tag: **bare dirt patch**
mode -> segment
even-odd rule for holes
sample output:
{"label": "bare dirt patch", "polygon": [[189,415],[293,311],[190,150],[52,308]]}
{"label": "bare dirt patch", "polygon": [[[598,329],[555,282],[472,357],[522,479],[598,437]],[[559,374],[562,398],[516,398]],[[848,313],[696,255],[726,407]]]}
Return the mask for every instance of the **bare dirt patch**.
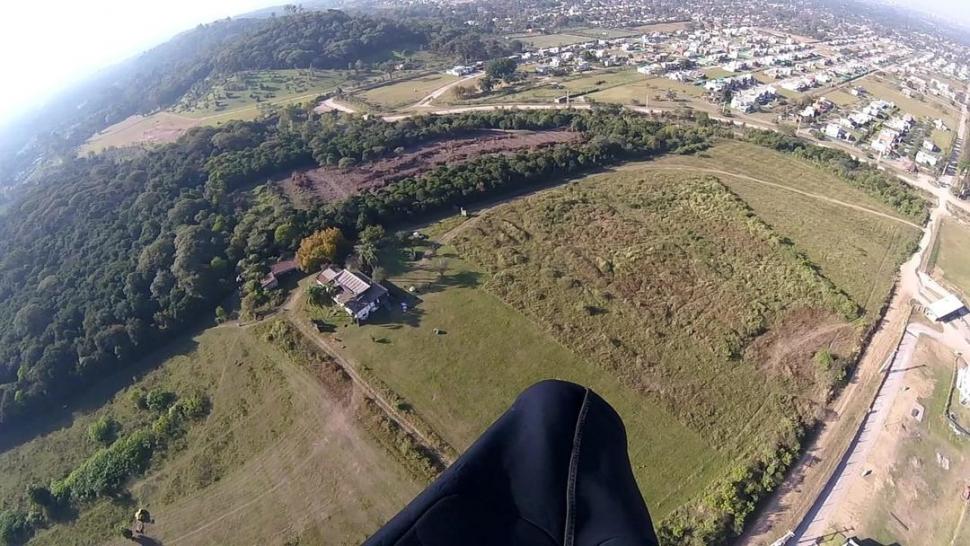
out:
{"label": "bare dirt patch", "polygon": [[[759,367],[770,376],[787,381],[794,381],[806,387],[828,385],[832,382],[823,374],[834,373],[834,369],[826,369],[815,360],[816,354],[823,349],[835,360],[848,361],[856,351],[859,337],[856,327],[835,313],[818,309],[807,308],[789,312],[749,345],[745,353],[745,360],[759,363]],[[826,398],[831,393],[817,392],[812,398]],[[833,361],[832,367],[841,364]]]}
{"label": "bare dirt patch", "polygon": [[482,130],[467,133],[460,137],[441,139],[405,150],[398,154],[364,165],[346,168],[330,166],[298,171],[279,183],[295,203],[300,204],[322,201],[336,201],[357,193],[375,189],[405,178],[419,175],[433,168],[443,165],[454,165],[469,161],[485,154],[511,154],[524,149],[533,149],[578,140],[581,135],[568,131],[516,131]]}

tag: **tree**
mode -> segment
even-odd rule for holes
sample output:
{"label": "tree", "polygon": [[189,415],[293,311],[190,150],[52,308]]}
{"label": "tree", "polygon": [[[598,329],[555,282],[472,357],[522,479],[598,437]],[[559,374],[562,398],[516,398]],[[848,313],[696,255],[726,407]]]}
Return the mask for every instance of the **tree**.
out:
{"label": "tree", "polygon": [[221,324],[227,321],[229,317],[225,309],[221,306],[217,306],[215,310],[215,314],[216,322]]}
{"label": "tree", "polygon": [[119,426],[117,422],[112,417],[105,415],[100,418],[89,425],[88,430],[89,437],[92,441],[105,446],[109,445],[115,440]]}
{"label": "tree", "polygon": [[33,504],[46,510],[50,508],[55,504],[55,500],[49,488],[43,485],[37,484],[32,484],[27,487],[27,495],[29,499]]}
{"label": "tree", "polygon": [[495,85],[495,79],[487,75],[479,79],[479,87],[482,93],[490,93],[493,89]]}
{"label": "tree", "polygon": [[296,227],[291,223],[286,223],[278,226],[274,232],[274,243],[283,247],[289,247],[295,240],[298,234]]}
{"label": "tree", "polygon": [[459,84],[455,86],[452,90],[452,94],[457,100],[462,100],[468,97],[471,93],[471,88]]}
{"label": "tree", "polygon": [[340,229],[333,227],[318,231],[303,239],[296,254],[297,261],[301,269],[306,272],[318,271],[326,263],[336,262],[345,256],[348,247],[348,243]]}
{"label": "tree", "polygon": [[516,69],[516,62],[514,59],[506,58],[500,58],[488,62],[485,67],[486,77],[501,80],[507,82],[513,80]]}
{"label": "tree", "polygon": [[134,535],[131,529],[126,525],[121,525],[119,528],[119,532],[123,539],[132,540]]}

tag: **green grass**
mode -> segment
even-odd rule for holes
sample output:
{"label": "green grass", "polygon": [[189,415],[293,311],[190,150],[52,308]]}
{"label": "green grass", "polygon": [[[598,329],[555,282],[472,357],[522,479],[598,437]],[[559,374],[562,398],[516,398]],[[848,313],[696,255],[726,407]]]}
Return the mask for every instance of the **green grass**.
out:
{"label": "green grass", "polygon": [[715,79],[729,77],[736,75],[735,73],[731,72],[719,67],[713,67],[702,70],[708,79]]}
{"label": "green grass", "polygon": [[931,139],[937,147],[939,147],[944,153],[948,151],[955,138],[956,133],[952,128],[948,131],[944,131],[934,128],[932,128]]}
{"label": "green grass", "polygon": [[962,293],[965,299],[970,297],[970,226],[954,219],[948,219],[942,224],[939,235],[936,264],[942,271],[943,276],[947,282],[957,287]]}
{"label": "green grass", "polygon": [[[714,173],[753,208],[756,213],[777,231],[788,238],[817,265],[822,273],[872,315],[880,308],[891,286],[899,264],[906,259],[921,232],[913,227],[832,203],[769,186],[743,178]],[[860,205],[898,217],[890,207],[871,198],[861,191],[851,187],[837,177],[801,160],[748,143],[727,141],[695,156],[672,156],[653,162],[641,164],[647,169],[666,165],[695,167],[735,173]]]}
{"label": "green grass", "polygon": [[951,131],[956,129],[959,116],[959,111],[947,105],[943,105],[935,99],[928,96],[921,100],[903,95],[895,81],[884,76],[869,75],[857,81],[856,85],[863,87],[871,96],[893,102],[904,113],[908,113],[918,117],[935,118],[942,118]]}
{"label": "green grass", "polygon": [[[782,418],[795,418],[796,410],[776,398],[798,383],[802,395],[812,396],[815,377],[774,375],[743,356],[756,336],[797,310],[816,309],[824,313],[844,308],[848,301],[797,259],[796,255],[719,183],[708,177],[623,171],[588,177],[577,183],[514,202],[486,216],[455,239],[459,252],[491,272],[486,288],[521,311],[586,360],[595,362],[668,409],[679,421],[735,453],[743,453],[752,438],[769,436]],[[748,427],[754,418],[761,424],[756,431]]]}
{"label": "green grass", "polygon": [[[406,316],[396,309],[377,323],[337,328],[336,337],[356,363],[367,367],[416,408],[416,412],[450,443],[463,450],[511,404],[518,392],[537,381],[555,377],[591,386],[620,412],[627,429],[630,453],[638,483],[655,516],[662,516],[694,496],[722,470],[729,457],[712,449],[706,439],[679,424],[663,409],[619,382],[613,375],[567,350],[539,326],[480,287],[489,276],[458,257],[447,246],[442,251],[447,268],[442,278],[431,267],[432,262],[390,264],[391,281],[403,290],[411,286],[423,287],[418,294],[422,301]],[[435,327],[445,332],[435,336]]]}
{"label": "green grass", "polygon": [[135,407],[128,394],[131,388],[161,387],[178,392],[202,390],[212,399],[212,411],[204,422],[193,426],[177,448],[154,460],[146,476],[130,485],[131,497],[97,501],[83,509],[78,518],[40,533],[34,540],[39,544],[92,544],[115,538],[117,525],[128,522],[137,506],[148,506],[157,522],[148,533],[163,543],[204,540],[214,543],[263,543],[303,536],[326,535],[331,543],[358,543],[393,514],[419,490],[419,484],[391,457],[345,415],[347,405],[325,389],[310,374],[291,363],[288,357],[254,336],[249,330],[228,326],[208,330],[176,345],[158,366],[95,412],[76,415],[72,424],[0,454],[0,493],[5,502],[23,503],[19,496],[27,483],[42,482],[60,476],[93,449],[86,437],[86,425],[99,415],[111,414],[128,429],[138,424],[146,412]]}
{"label": "green grass", "polygon": [[596,39],[612,39],[636,36],[639,36],[641,33],[631,29],[617,29],[597,27],[582,27],[578,28],[567,29],[569,33]]}
{"label": "green grass", "polygon": [[308,100],[341,86],[345,86],[356,80],[361,80],[376,74],[356,73],[346,70],[304,70],[288,69],[238,72],[210,83],[198,92],[189,92],[173,107],[173,111],[195,117],[205,117],[234,112],[240,116],[254,110],[253,118],[259,112],[259,105],[279,105]]}
{"label": "green grass", "polygon": [[[612,69],[604,71],[589,72],[545,79],[531,79],[524,83],[515,86],[503,92],[499,91],[472,102],[499,103],[548,103],[559,97],[564,96],[568,91],[571,95],[586,94],[596,90],[608,89],[641,80],[643,76],[631,69]],[[595,97],[599,93],[591,93],[590,97]]]}
{"label": "green grass", "polygon": [[521,41],[535,48],[543,48],[558,47],[591,41],[589,36],[562,33],[558,34],[547,34],[549,35],[537,34],[527,35],[516,37]]}
{"label": "green grass", "polygon": [[432,74],[398,82],[361,92],[355,95],[359,99],[379,109],[387,111],[399,109],[416,103],[437,89],[452,82],[456,81],[460,78],[451,75],[443,74]]}
{"label": "green grass", "polygon": [[859,98],[852,95],[843,89],[825,91],[822,95],[823,96],[835,104],[840,107],[848,107],[859,102]]}
{"label": "green grass", "polygon": [[[642,104],[648,99],[650,107],[674,107],[688,105],[696,108],[707,109],[713,109],[705,99],[705,88],[688,83],[684,83],[661,77],[651,77],[647,78],[638,74],[639,78],[628,84],[617,86],[591,94],[590,98],[602,102],[622,104]],[[677,96],[672,100],[668,99],[666,95],[669,90]]]}

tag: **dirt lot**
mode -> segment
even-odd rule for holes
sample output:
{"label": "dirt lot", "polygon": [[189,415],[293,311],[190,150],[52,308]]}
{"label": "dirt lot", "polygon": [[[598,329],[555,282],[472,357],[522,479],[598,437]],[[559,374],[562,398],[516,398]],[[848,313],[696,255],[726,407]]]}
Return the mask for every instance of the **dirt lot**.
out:
{"label": "dirt lot", "polygon": [[871,538],[886,544],[929,545],[968,544],[970,530],[964,521],[968,504],[962,497],[966,487],[970,461],[966,453],[966,440],[954,435],[943,416],[953,370],[953,355],[942,345],[923,335],[903,378],[903,385],[864,465],[856,472],[847,493],[846,506],[836,527],[849,528],[860,538]]}
{"label": "dirt lot", "polygon": [[378,161],[356,167],[342,168],[329,166],[297,172],[279,183],[298,206],[316,201],[335,201],[363,191],[375,189],[404,178],[418,175],[425,171],[444,164],[453,165],[465,162],[484,154],[510,154],[519,150],[537,148],[576,140],[580,138],[580,134],[567,131],[545,131],[539,132],[521,131],[482,130],[473,132],[457,138],[442,139],[408,149],[401,153]]}

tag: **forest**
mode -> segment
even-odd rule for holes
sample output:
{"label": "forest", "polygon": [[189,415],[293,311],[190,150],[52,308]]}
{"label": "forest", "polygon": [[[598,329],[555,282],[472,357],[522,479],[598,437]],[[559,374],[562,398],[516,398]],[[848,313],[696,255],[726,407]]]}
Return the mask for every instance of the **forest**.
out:
{"label": "forest", "polygon": [[458,60],[486,59],[509,53],[522,44],[508,44],[449,20],[387,14],[383,17],[344,13],[338,10],[306,11],[293,7],[273,17],[226,19],[196,27],[148,51],[104,71],[89,80],[51,100],[43,109],[15,121],[0,134],[0,188],[11,186],[25,178],[40,160],[49,163],[75,153],[75,147],[100,130],[135,114],[147,114],[172,105],[190,89],[206,80],[243,70],[295,68],[328,68],[367,67],[393,59],[395,51],[424,49]]}
{"label": "forest", "polygon": [[[239,274],[250,305],[264,297],[256,282],[277,257],[293,252],[301,237],[327,226],[339,226],[350,236],[368,225],[392,223],[520,186],[605,165],[624,158],[703,148],[717,129],[714,125],[664,123],[616,111],[475,113],[452,117],[426,116],[391,123],[335,114],[319,114],[293,107],[272,118],[192,130],[176,143],[121,159],[109,155],[75,158],[50,171],[23,192],[0,219],[0,312],[0,432],[51,403],[78,392],[95,379],[131,363],[211,312],[237,286],[233,281]],[[456,168],[445,166],[374,192],[308,211],[295,211],[272,186],[260,186],[269,176],[303,164],[327,164],[346,158],[361,162],[387,154],[402,143],[458,134],[473,128],[567,128],[587,135],[582,142],[508,156],[485,156]]]}

